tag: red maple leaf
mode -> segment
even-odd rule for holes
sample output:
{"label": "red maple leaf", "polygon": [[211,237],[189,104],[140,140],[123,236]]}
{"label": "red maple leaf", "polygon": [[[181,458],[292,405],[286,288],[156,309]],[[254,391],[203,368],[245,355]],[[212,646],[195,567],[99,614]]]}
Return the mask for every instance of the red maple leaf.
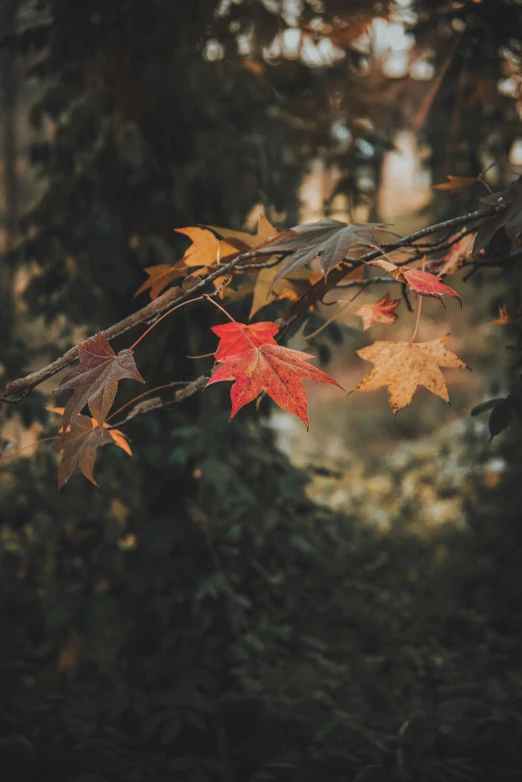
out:
{"label": "red maple leaf", "polygon": [[428,272],[414,269],[403,269],[402,272],[405,279],[410,288],[416,293],[420,295],[438,298],[443,303],[443,294],[447,294],[456,298],[462,304],[459,294],[452,288],[442,283],[439,277]]}
{"label": "red maple leaf", "polygon": [[94,419],[102,426],[116,394],[119,381],[126,378],[145,383],[135,364],[132,350],[125,349],[116,354],[102,334],[98,332],[96,336],[80,344],[78,349],[79,365],[67,374],[56,390],[73,389],[73,394],[66,404],[63,417],[63,427],[65,432],[73,419],[87,405]]}
{"label": "red maple leaf", "polygon": [[367,304],[363,305],[357,310],[355,314],[360,316],[363,321],[363,330],[366,330],[376,323],[383,323],[391,326],[398,318],[396,311],[401,302],[401,299],[391,299],[390,294],[387,292],[382,298],[372,304]]}
{"label": "red maple leaf", "polygon": [[306,392],[302,383],[303,379],[332,384],[342,388],[334,379],[315,367],[306,363],[315,356],[274,344],[264,344],[258,347],[221,359],[222,365],[217,370],[206,386],[222,381],[236,380],[231,389],[232,408],[230,418],[234,416],[242,407],[255,399],[264,391],[283,409],[296,415],[309,427]]}
{"label": "red maple leaf", "polygon": [[459,295],[455,290],[448,286],[443,284],[438,276],[425,271],[403,267],[399,267],[389,261],[380,259],[373,261],[369,261],[368,265],[376,266],[386,271],[397,280],[408,285],[413,291],[419,295],[435,297],[443,303],[443,294],[447,294],[457,298],[462,306],[462,302]]}
{"label": "red maple leaf", "polygon": [[231,322],[218,326],[212,327],[212,331],[220,338],[218,348],[215,354],[216,360],[220,361],[225,358],[239,353],[246,350],[266,344],[277,344],[273,337],[279,330],[277,325],[272,322],[261,322],[248,325],[235,322]]}

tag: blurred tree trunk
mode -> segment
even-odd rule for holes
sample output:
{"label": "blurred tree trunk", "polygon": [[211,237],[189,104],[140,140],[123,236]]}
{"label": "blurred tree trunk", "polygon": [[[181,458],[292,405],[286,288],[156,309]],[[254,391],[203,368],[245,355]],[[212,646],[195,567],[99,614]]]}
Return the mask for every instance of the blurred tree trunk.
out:
{"label": "blurred tree trunk", "polygon": [[[14,278],[12,266],[7,256],[13,248],[17,229],[17,209],[18,195],[16,125],[18,89],[16,41],[14,37],[8,36],[0,52],[0,102],[1,118],[2,194],[2,238],[1,247],[5,258],[0,266],[0,331],[5,346],[9,344],[13,332],[14,304]],[[4,36],[14,30],[18,5],[17,0],[3,0],[0,9],[0,29]]]}

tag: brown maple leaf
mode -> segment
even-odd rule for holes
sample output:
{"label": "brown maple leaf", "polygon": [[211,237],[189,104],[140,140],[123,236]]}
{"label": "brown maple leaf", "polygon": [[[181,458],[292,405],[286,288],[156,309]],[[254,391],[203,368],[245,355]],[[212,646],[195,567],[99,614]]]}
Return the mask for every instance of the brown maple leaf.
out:
{"label": "brown maple leaf", "polygon": [[[109,428],[111,426],[106,422],[104,422],[103,427],[107,429],[115,444],[123,450],[130,456],[132,456],[132,451],[126,435],[121,431],[119,429]],[[48,407],[45,409],[56,414],[63,416],[64,411],[64,407]],[[59,430],[60,435],[63,431],[63,427],[62,426]],[[94,426],[98,425],[95,420]],[[70,426],[67,430],[70,431]],[[134,409],[139,405],[136,405]]]}
{"label": "brown maple leaf", "polygon": [[468,367],[460,358],[444,347],[450,335],[448,334],[440,338],[428,342],[418,343],[391,341],[378,341],[367,347],[357,351],[357,355],[375,365],[373,369],[363,379],[354,391],[356,392],[376,390],[384,386],[389,387],[389,402],[394,414],[411,403],[418,386],[422,385],[449,403],[446,381],[439,367]]}
{"label": "brown maple leaf", "polygon": [[78,349],[79,365],[66,375],[56,390],[73,389],[73,395],[66,404],[63,417],[63,425],[65,432],[73,419],[87,405],[94,419],[102,426],[115,398],[119,381],[126,378],[145,383],[136,367],[132,349],[123,349],[116,355],[110,345],[100,332],[96,336],[80,344]]}
{"label": "brown maple leaf", "polygon": [[361,317],[363,321],[363,330],[366,330],[376,323],[381,323],[391,325],[397,320],[398,316],[396,311],[401,302],[401,299],[391,299],[390,294],[387,292],[382,298],[372,304],[366,304],[361,306],[355,313]]}
{"label": "brown maple leaf", "polygon": [[373,231],[378,228],[383,228],[382,224],[373,223],[361,224],[347,224],[337,220],[328,218],[309,224],[294,227],[284,236],[265,243],[262,247],[272,247],[275,252],[292,252],[291,256],[283,261],[274,278],[274,282],[281,280],[319,256],[325,275],[345,259],[350,251],[358,247],[370,247],[380,249]]}
{"label": "brown maple leaf", "polygon": [[265,344],[222,359],[219,367],[205,387],[220,381],[235,380],[231,390],[232,409],[230,419],[234,416],[242,407],[255,399],[264,391],[283,409],[298,416],[308,428],[307,397],[302,381],[304,379],[333,384],[341,388],[335,380],[317,368],[306,363],[315,356],[273,344]]}
{"label": "brown maple leaf", "polygon": [[160,294],[169,283],[178,278],[184,277],[187,273],[187,268],[182,260],[173,265],[167,264],[160,264],[153,266],[144,268],[148,278],[135,293],[133,298],[150,289],[150,297],[152,301]]}
{"label": "brown maple leaf", "polygon": [[78,466],[84,476],[96,486],[98,486],[93,474],[94,465],[97,449],[104,446],[115,442],[107,428],[100,427],[94,419],[83,415],[77,415],[71,422],[70,426],[60,437],[55,446],[55,450],[62,453],[58,469],[58,487],[61,488],[69,479]]}

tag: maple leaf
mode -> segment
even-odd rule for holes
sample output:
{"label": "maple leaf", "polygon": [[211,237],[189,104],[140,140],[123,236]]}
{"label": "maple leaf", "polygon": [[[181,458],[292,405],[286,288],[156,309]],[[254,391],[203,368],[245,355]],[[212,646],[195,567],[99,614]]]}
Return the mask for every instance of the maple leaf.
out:
{"label": "maple leaf", "polygon": [[361,306],[355,313],[361,317],[363,321],[363,330],[366,330],[376,323],[381,323],[391,325],[397,320],[398,316],[396,311],[401,302],[401,299],[391,299],[390,294],[387,292],[382,298],[372,304],[366,304]]}
{"label": "maple leaf", "polygon": [[514,323],[522,320],[522,312],[516,313],[510,313],[506,305],[499,306],[499,310],[497,318],[490,320],[489,323],[499,325],[506,325]]}
{"label": "maple leaf", "polygon": [[208,267],[220,262],[229,257],[237,255],[238,251],[236,247],[228,243],[217,238],[213,232],[207,228],[195,227],[187,227],[183,228],[173,229],[178,233],[185,235],[190,239],[192,243],[183,256],[182,260],[187,267],[198,266]]}
{"label": "maple leaf", "polygon": [[216,360],[219,361],[227,357],[252,348],[253,346],[258,347],[264,344],[277,344],[273,337],[279,330],[278,326],[272,322],[261,322],[249,325],[235,322],[231,322],[218,326],[212,327],[212,331],[220,338],[218,348],[215,354]]}
{"label": "maple leaf", "polygon": [[82,409],[87,405],[93,417],[102,426],[106,416],[113,403],[119,381],[126,378],[145,383],[136,367],[132,350],[125,349],[116,354],[102,334],[98,333],[92,338],[80,344],[78,348],[79,365],[66,375],[56,390],[73,389],[73,395],[66,404],[63,417],[63,426],[66,431],[74,415],[81,413]]}
{"label": "maple leaf", "polygon": [[294,227],[286,235],[267,242],[261,247],[272,247],[275,252],[292,252],[291,256],[282,263],[274,277],[274,282],[284,279],[291,273],[320,256],[322,268],[326,274],[345,259],[348,253],[356,247],[370,247],[380,249],[373,231],[377,228],[383,228],[382,224],[375,223],[359,224],[355,223],[349,224],[333,219],[328,218],[312,223]]}
{"label": "maple leaf", "polygon": [[84,476],[96,486],[98,486],[93,474],[94,465],[97,449],[109,444],[114,444],[114,439],[106,428],[100,427],[94,419],[83,415],[78,415],[71,422],[70,426],[61,436],[55,446],[55,450],[62,453],[58,469],[58,485],[60,489],[67,482],[77,467],[79,467]]}
{"label": "maple leaf", "polygon": [[508,207],[506,211],[487,220],[477,232],[473,250],[474,254],[485,248],[496,233],[503,227],[509,239],[516,242],[522,233],[522,176],[513,182],[507,190],[493,194],[480,200],[488,206],[499,206],[504,205]]}
{"label": "maple leaf", "polygon": [[462,305],[462,303],[459,295],[455,290],[441,282],[439,277],[428,272],[404,267],[398,267],[390,261],[380,260],[369,261],[368,265],[376,266],[383,269],[400,282],[407,284],[415,293],[425,296],[434,297],[438,299],[444,304],[442,295],[447,294],[457,298]]}
{"label": "maple leaf", "polygon": [[447,175],[448,182],[443,183],[431,186],[435,189],[452,192],[459,192],[482,180],[475,177],[466,177]]}
{"label": "maple leaf", "polygon": [[[430,264],[432,269],[436,269],[439,276],[447,276],[453,274],[461,268],[467,260],[471,258],[473,254],[473,248],[476,234],[472,233],[465,236],[451,246],[447,254],[435,263]],[[450,237],[453,239],[456,237]]]}
{"label": "maple leaf", "polygon": [[[108,423],[104,421],[103,427],[107,429],[115,444],[123,450],[130,456],[132,456],[132,451],[126,435],[118,429],[110,428]],[[50,412],[63,416],[64,411],[64,407],[47,407],[46,409]],[[94,421],[93,427],[99,426],[94,419],[89,419]],[[59,431],[61,433],[64,431],[62,426]],[[67,430],[70,431],[70,426]]]}
{"label": "maple leaf", "polygon": [[135,293],[133,299],[150,288],[150,297],[152,301],[158,296],[169,283],[176,279],[186,275],[187,269],[183,261],[180,261],[174,265],[166,264],[160,264],[153,266],[144,268],[148,278]]}
{"label": "maple leaf", "polygon": [[230,419],[245,405],[255,399],[264,391],[283,409],[294,414],[302,420],[308,429],[307,399],[306,392],[302,383],[303,379],[332,384],[342,388],[334,379],[315,367],[306,363],[315,356],[303,352],[271,344],[264,344],[259,347],[222,359],[222,363],[205,387],[220,381],[235,381],[231,389],[232,408]]}
{"label": "maple leaf", "polygon": [[410,404],[419,385],[423,386],[449,403],[446,381],[439,367],[468,367],[460,358],[444,347],[450,335],[448,334],[440,338],[428,342],[416,343],[393,341],[378,341],[367,347],[357,351],[357,355],[375,365],[373,369],[363,379],[354,391],[359,392],[376,390],[384,386],[389,387],[389,402],[394,414]]}

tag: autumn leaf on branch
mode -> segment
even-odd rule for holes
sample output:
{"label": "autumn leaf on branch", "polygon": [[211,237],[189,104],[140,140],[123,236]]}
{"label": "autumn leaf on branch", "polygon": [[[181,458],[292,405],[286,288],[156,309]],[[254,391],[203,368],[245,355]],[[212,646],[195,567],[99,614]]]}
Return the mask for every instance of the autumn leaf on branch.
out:
{"label": "autumn leaf on branch", "polygon": [[452,193],[460,192],[479,182],[483,181],[476,177],[466,177],[447,175],[447,182],[446,182],[431,186],[435,189],[443,191],[448,191]]}
{"label": "autumn leaf on branch", "polygon": [[444,304],[442,295],[447,294],[457,298],[462,305],[462,303],[459,295],[455,290],[441,282],[439,277],[428,272],[404,267],[399,267],[389,261],[381,260],[369,261],[368,265],[376,266],[386,271],[397,280],[408,285],[413,291],[419,295],[438,298]]}
{"label": "autumn leaf on branch", "polygon": [[148,278],[135,293],[133,298],[150,289],[150,296],[151,300],[157,298],[167,285],[176,279],[184,277],[187,273],[187,268],[182,260],[173,265],[165,264],[160,264],[153,266],[144,268]]}
{"label": "autumn leaf on branch", "polygon": [[[132,451],[127,436],[121,431],[119,429],[109,428],[111,426],[106,422],[104,422],[103,427],[107,429],[115,444],[123,450],[130,456],[132,456]],[[64,411],[64,407],[47,407],[46,410],[53,413],[63,416]],[[92,419],[94,422],[94,427],[98,426],[97,422]],[[62,426],[59,431],[61,435],[63,431],[63,427]]]}
{"label": "autumn leaf on branch", "polygon": [[126,378],[145,383],[136,367],[132,349],[123,349],[117,355],[102,334],[98,332],[96,336],[80,344],[78,348],[79,365],[66,375],[56,390],[73,389],[73,395],[66,404],[63,417],[63,427],[65,432],[74,416],[78,415],[86,405],[97,422],[102,426],[115,398],[119,381]]}
{"label": "autumn leaf on branch", "polygon": [[381,249],[374,234],[375,229],[379,228],[383,229],[383,225],[375,223],[359,224],[347,224],[337,220],[328,218],[309,224],[294,227],[287,235],[270,241],[260,246],[273,248],[275,252],[292,252],[291,256],[283,261],[274,277],[274,283],[287,277],[293,272],[320,256],[321,265],[326,275],[336,266],[346,258],[349,252],[358,247],[370,247],[376,249]]}
{"label": "autumn leaf on branch", "polygon": [[448,334],[440,338],[428,342],[416,343],[393,341],[378,341],[356,352],[359,357],[374,364],[374,368],[363,379],[354,391],[359,392],[376,390],[386,385],[389,389],[389,402],[394,414],[411,403],[418,386],[422,385],[449,403],[446,381],[439,367],[468,367],[460,358],[444,347],[450,335]]}
{"label": "autumn leaf on branch", "polygon": [[363,321],[363,330],[366,330],[376,323],[381,323],[391,325],[397,320],[398,316],[396,311],[401,302],[401,299],[391,299],[390,294],[387,292],[382,298],[372,304],[366,304],[361,306],[354,314],[361,317]]}
{"label": "autumn leaf on branch", "polygon": [[[440,260],[430,263],[430,269],[435,270],[439,276],[446,276],[456,273],[473,255],[473,248],[476,234],[472,233],[465,236],[453,244],[448,251]],[[454,235],[451,239],[455,239]]]}
{"label": "autumn leaf on branch", "polygon": [[217,262],[238,254],[238,250],[233,244],[220,240],[210,229],[199,227],[176,228],[174,230],[178,233],[185,235],[190,239],[192,243],[185,253],[182,260],[186,267],[204,267],[213,266]]}
{"label": "autumn leaf on branch", "polygon": [[62,453],[58,469],[58,487],[61,488],[69,479],[78,466],[84,476],[96,486],[99,486],[93,475],[95,459],[98,448],[111,444],[117,444],[129,453],[131,449],[122,445],[123,435],[119,432],[120,438],[112,437],[112,431],[98,425],[94,419],[84,415],[77,415],[71,422],[70,426],[60,437],[55,445],[55,450]]}
{"label": "autumn leaf on branch", "polygon": [[[295,301],[299,298],[299,294],[291,283],[280,282],[274,286],[274,278],[278,270],[276,265],[262,268],[257,273],[253,291],[253,296],[249,318],[251,320],[260,309],[274,300],[286,299]],[[264,216],[260,214],[256,237],[258,241],[258,246],[277,235],[282,236],[283,234],[287,236],[289,232],[278,232]],[[264,257],[261,259],[263,263],[269,263],[273,261],[277,258],[277,253],[272,256]]]}
{"label": "autumn leaf on branch", "polygon": [[235,322],[231,322],[218,326],[212,327],[212,331],[221,339],[214,357],[218,361],[246,350],[266,344],[277,344],[274,338],[279,329],[275,323],[271,322],[260,322],[248,325]]}
{"label": "autumn leaf on branch", "polygon": [[303,379],[332,384],[342,388],[334,379],[315,367],[306,363],[315,356],[273,344],[264,344],[257,348],[253,348],[220,360],[222,364],[217,370],[206,386],[222,381],[235,381],[231,389],[232,408],[230,418],[234,416],[242,407],[255,399],[264,391],[283,409],[298,416],[309,428],[306,392],[302,383]]}

